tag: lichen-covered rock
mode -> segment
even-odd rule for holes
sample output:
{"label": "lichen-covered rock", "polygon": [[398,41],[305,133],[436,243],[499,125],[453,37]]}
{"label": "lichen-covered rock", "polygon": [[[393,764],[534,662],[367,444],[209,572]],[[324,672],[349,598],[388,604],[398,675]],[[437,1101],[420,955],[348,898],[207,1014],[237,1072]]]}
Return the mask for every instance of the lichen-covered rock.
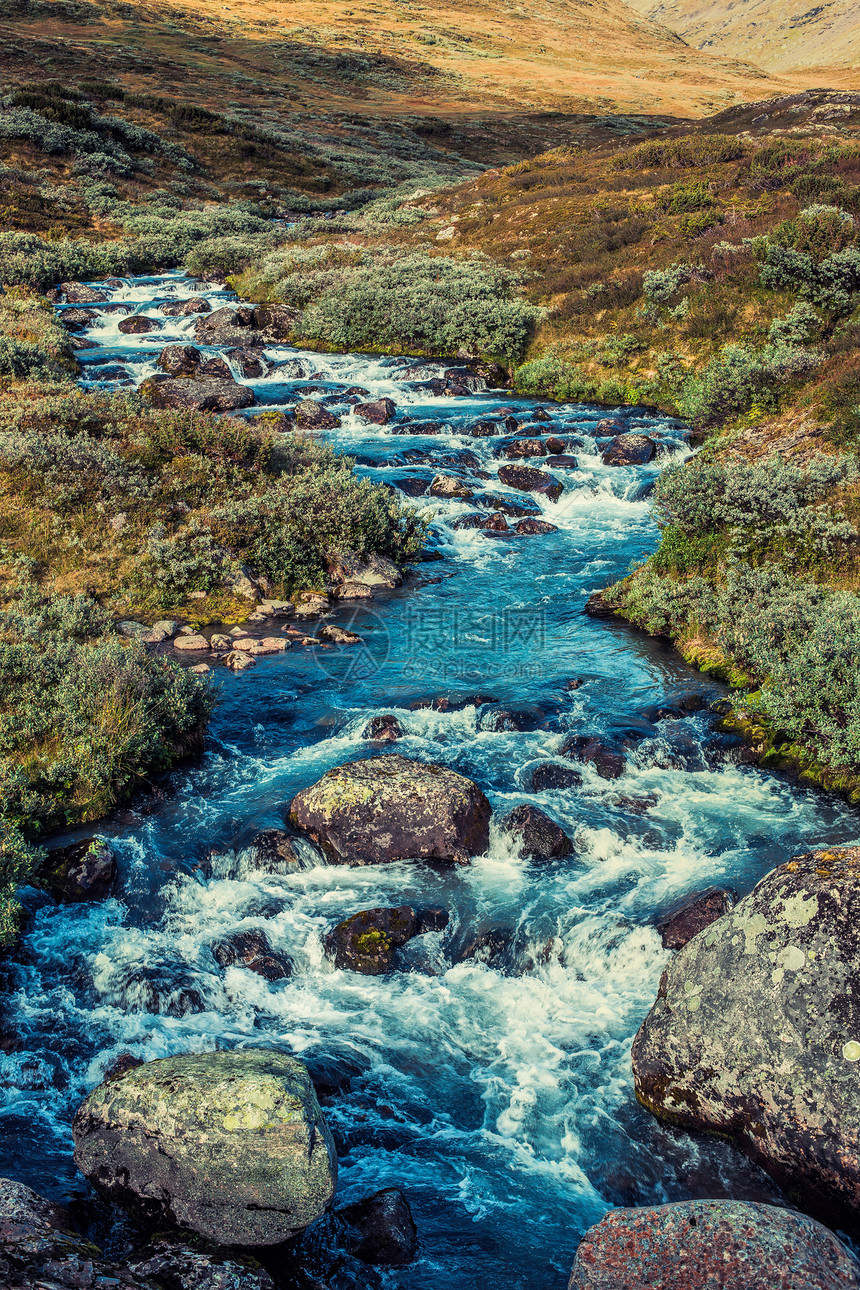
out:
{"label": "lichen-covered rock", "polygon": [[455,476],[440,473],[433,478],[428,491],[433,495],[441,497],[468,498],[472,496],[473,488],[465,481]]}
{"label": "lichen-covered rock", "polygon": [[396,416],[397,410],[396,404],[389,398],[384,397],[373,401],[356,404],[353,409],[354,415],[365,421],[379,425],[386,425]]}
{"label": "lichen-covered rock", "polygon": [[393,970],[395,951],[419,933],[419,920],[415,910],[409,905],[395,908],[378,908],[362,911],[341,922],[326,935],[324,942],[326,951],[333,959],[336,967],[368,975],[378,975]]}
{"label": "lichen-covered rock", "polygon": [[250,844],[251,862],[254,868],[271,873],[290,873],[302,868],[301,859],[289,834],[283,830],[277,829],[262,830],[255,835]]}
{"label": "lichen-covered rock", "polygon": [[298,403],[295,413],[297,425],[301,428],[310,429],[330,429],[340,427],[341,419],[336,415],[330,412],[318,401],[311,399],[305,399]]}
{"label": "lichen-covered rock", "polygon": [[250,1258],[244,1258],[239,1262],[236,1256],[210,1250],[193,1248],[159,1235],[144,1249],[129,1260],[130,1270],[138,1276],[151,1279],[153,1283],[164,1290],[275,1290],[275,1283],[267,1272]]}
{"label": "lichen-covered rock", "polygon": [[444,767],[411,760],[397,755],[388,755],[335,767],[313,786],[296,795],[290,807],[290,822],[309,835],[335,863],[370,864],[421,858],[460,862],[487,850],[491,810],[486,797],[472,781]]}
{"label": "lichen-covered rock", "polygon": [[732,909],[737,899],[736,893],[724,888],[712,887],[688,897],[668,910],[657,922],[657,929],[660,933],[663,946],[669,949],[681,949],[696,935]]}
{"label": "lichen-covered rock", "polygon": [[531,859],[548,860],[567,857],[573,853],[573,844],[564,830],[543,811],[529,804],[522,804],[509,813],[502,821],[502,825],[514,838],[518,844],[521,856]]}
{"label": "lichen-covered rock", "polygon": [[836,1237],[820,1224],[790,1211],[763,1204],[725,1200],[699,1200],[642,1208],[613,1210],[586,1232],[578,1249],[568,1290],[638,1290],[639,1286],[661,1290],[853,1290],[860,1285],[860,1268]]}
{"label": "lichen-covered rock", "polygon": [[0,1284],[4,1290],[66,1290],[75,1286],[85,1290],[155,1290],[155,1283],[134,1274],[131,1270],[104,1259],[100,1250],[73,1231],[69,1214],[65,1210],[40,1196],[22,1183],[0,1178]]}
{"label": "lichen-covered rock", "polygon": [[860,848],[840,848],[800,855],[767,875],[735,908],[689,941],[666,968],[657,1000],[636,1037],[632,1053],[637,1097],[653,1114],[684,1127],[727,1135],[783,1185],[800,1205],[854,1231],[860,1230],[860,960],[857,950],[857,929],[860,924]]}
{"label": "lichen-covered rock", "polygon": [[397,717],[391,713],[373,717],[364,728],[361,737],[375,742],[394,742],[403,737],[405,733]]}
{"label": "lichen-covered rock", "polygon": [[303,1229],[325,1211],[333,1197],[337,1171],[335,1149],[304,1064],[276,1051],[246,1050],[177,1056],[147,1063],[95,1089],[78,1110],[73,1126],[76,1164],[108,1201],[124,1206],[137,1220],[154,1227],[170,1225],[192,1230],[222,1244],[253,1246],[277,1244]]}
{"label": "lichen-covered rock", "polygon": [[159,329],[160,324],[155,320],[142,315],[134,315],[119,322],[118,329],[120,333],[133,335],[146,334],[152,331]]}
{"label": "lichen-covered rock", "polygon": [[202,357],[200,350],[194,346],[174,344],[164,348],[158,356],[159,367],[165,372],[174,377],[186,376],[195,373],[200,366]]}
{"label": "lichen-covered rock", "polygon": [[108,842],[103,838],[96,836],[48,852],[47,860],[37,875],[38,884],[45,888],[60,902],[72,902],[101,899],[108,894],[116,874],[116,858]]}

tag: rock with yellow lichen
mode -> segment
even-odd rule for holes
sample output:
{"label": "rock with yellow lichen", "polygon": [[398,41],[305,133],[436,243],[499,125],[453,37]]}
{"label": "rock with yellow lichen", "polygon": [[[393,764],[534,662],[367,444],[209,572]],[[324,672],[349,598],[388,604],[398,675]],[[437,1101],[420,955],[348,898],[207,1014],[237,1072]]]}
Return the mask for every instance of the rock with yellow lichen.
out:
{"label": "rock with yellow lichen", "polygon": [[655,1004],[633,1043],[633,1064],[637,1098],[654,1114],[677,1125],[729,1137],[782,1185],[796,1204],[855,1234],[860,1233],[860,959],[856,939],[860,920],[860,847],[842,847],[802,854],[771,872],[733,909],[692,938],[666,968]]}
{"label": "rock with yellow lichen", "polygon": [[136,1220],[152,1227],[173,1226],[198,1233],[219,1243],[252,1247],[280,1243],[306,1227],[325,1212],[335,1191],[337,1163],[334,1145],[304,1064],[278,1051],[252,1050],[182,1055],[150,1062],[106,1081],[92,1092],[77,1112],[73,1126],[76,1164],[104,1197],[128,1210]]}

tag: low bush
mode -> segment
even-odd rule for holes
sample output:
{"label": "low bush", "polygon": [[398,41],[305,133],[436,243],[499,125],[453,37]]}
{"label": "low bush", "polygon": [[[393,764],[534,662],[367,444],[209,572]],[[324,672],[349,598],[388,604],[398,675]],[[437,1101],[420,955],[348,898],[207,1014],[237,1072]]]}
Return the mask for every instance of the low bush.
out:
{"label": "low bush", "polygon": [[652,168],[685,169],[704,167],[738,160],[744,156],[745,149],[743,141],[735,137],[718,134],[689,135],[678,139],[662,139],[648,140],[620,151],[614,156],[611,163],[614,169],[634,171]]}

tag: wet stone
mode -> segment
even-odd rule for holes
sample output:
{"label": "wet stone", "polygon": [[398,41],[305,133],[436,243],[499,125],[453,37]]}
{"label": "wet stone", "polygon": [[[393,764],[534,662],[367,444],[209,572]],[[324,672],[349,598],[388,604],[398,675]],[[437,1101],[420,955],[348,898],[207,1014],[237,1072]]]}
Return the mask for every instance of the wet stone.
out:
{"label": "wet stone", "polygon": [[212,947],[213,956],[220,967],[225,969],[232,966],[244,967],[270,981],[279,980],[290,976],[292,971],[291,961],[285,956],[274,952],[265,933],[258,929],[238,932],[215,943]]}
{"label": "wet stone", "polygon": [[517,840],[521,856],[525,858],[542,861],[564,858],[572,854],[574,850],[571,840],[561,827],[540,809],[529,804],[524,804],[517,807],[501,820],[501,826]]}
{"label": "wet stone", "polygon": [[391,971],[394,967],[396,950],[404,945],[418,933],[419,924],[416,912],[410,905],[394,908],[378,908],[359,912],[336,926],[325,937],[324,946],[337,968],[350,970],[366,975],[379,975]]}
{"label": "wet stone", "polygon": [[351,1253],[365,1263],[380,1266],[407,1266],[417,1254],[417,1230],[407,1199],[398,1188],[389,1188],[339,1210],[338,1217],[348,1224],[354,1234],[348,1244]]}
{"label": "wet stone", "polygon": [[403,737],[404,731],[397,717],[392,714],[386,714],[373,717],[364,728],[361,738],[379,742],[391,742],[396,741]]}
{"label": "wet stone", "polygon": [[556,789],[563,789],[580,786],[582,782],[582,775],[571,768],[555,763],[545,763],[535,768],[532,772],[530,778],[531,787],[534,792]]}
{"label": "wet stone", "polygon": [[713,887],[684,899],[669,910],[656,922],[657,929],[660,933],[663,946],[669,949],[681,949],[689,940],[732,909],[737,901],[737,894],[725,888]]}
{"label": "wet stone", "polygon": [[591,736],[573,735],[565,739],[559,751],[560,755],[587,764],[592,764],[599,775],[606,779],[616,779],[624,773],[626,762],[624,757],[615,747],[600,739]]}
{"label": "wet stone", "polygon": [[102,899],[108,895],[116,877],[116,858],[108,842],[103,838],[96,836],[48,852],[47,860],[39,871],[38,880],[57,900],[68,903]]}

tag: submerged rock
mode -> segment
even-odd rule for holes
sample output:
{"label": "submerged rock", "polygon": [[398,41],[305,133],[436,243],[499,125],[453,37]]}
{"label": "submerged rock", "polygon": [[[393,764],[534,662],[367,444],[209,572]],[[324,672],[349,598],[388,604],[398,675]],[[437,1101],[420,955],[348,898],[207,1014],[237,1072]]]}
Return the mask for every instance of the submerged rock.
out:
{"label": "submerged rock", "polygon": [[615,779],[623,774],[626,764],[625,758],[615,747],[600,739],[591,736],[573,735],[565,739],[560,748],[560,755],[580,762],[593,765],[599,776],[606,779]]}
{"label": "submerged rock", "polygon": [[359,912],[339,924],[326,935],[324,942],[325,950],[333,959],[336,967],[368,975],[380,975],[393,969],[396,950],[419,933],[419,920],[415,910],[409,905],[393,908],[378,908]]}
{"label": "submerged rock", "polygon": [[472,781],[442,766],[413,761],[398,755],[388,755],[342,765],[328,772],[318,783],[298,794],[290,805],[290,821],[321,847],[330,861],[337,863],[368,864],[423,858],[459,863],[488,849],[490,806],[485,796]]}
{"label": "submerged rock", "polygon": [[404,736],[404,731],[397,717],[392,714],[384,714],[372,718],[363,729],[361,738],[377,742],[395,742]]}
{"label": "submerged rock", "polygon": [[516,465],[502,466],[499,471],[499,480],[508,486],[523,492],[534,493],[548,497],[551,501],[557,501],[563,491],[563,484],[551,474],[531,467]]}
{"label": "submerged rock", "polygon": [[386,1266],[405,1266],[413,1260],[417,1251],[417,1231],[407,1199],[398,1188],[390,1188],[378,1192],[360,1201],[344,1207],[337,1212],[339,1218],[348,1224],[354,1235],[346,1241],[351,1254],[368,1264]]}
{"label": "submerged rock", "polygon": [[543,811],[529,804],[521,804],[501,820],[502,828],[514,836],[519,845],[520,854],[525,858],[540,860],[550,860],[570,856],[574,850],[571,840],[561,827]]}
{"label": "submerged rock", "polygon": [[305,1067],[294,1059],[276,1051],[246,1050],[177,1056],[150,1062],[96,1088],[78,1110],[73,1126],[75,1162],[106,1200],[120,1205],[148,1227],[171,1225],[191,1230],[219,1243],[252,1246],[276,1244],[289,1238],[324,1213],[333,1197],[337,1172],[335,1148]]}
{"label": "submerged rock", "polygon": [[680,1126],[729,1136],[807,1208],[852,1231],[860,1230],[860,960],[857,953],[857,928],[860,921],[860,848],[838,848],[798,856],[766,876],[735,908],[694,937],[667,966],[656,1003],[640,1029],[633,1046],[633,1067],[637,1098],[656,1115]]}
{"label": "submerged rock", "polygon": [[451,527],[456,530],[467,530],[471,529],[498,532],[511,532],[510,527],[502,514],[498,513],[490,515],[479,512],[475,512],[461,517],[453,522]]}
{"label": "submerged rock", "polygon": [[270,981],[280,980],[290,976],[292,971],[292,963],[287,957],[274,952],[264,932],[260,928],[236,933],[217,942],[212,947],[213,956],[220,967],[242,966]]}
{"label": "submerged rock", "polygon": [[254,836],[250,844],[254,867],[262,871],[272,873],[291,873],[302,867],[301,861],[291,836],[286,831],[279,829],[262,830]]}
{"label": "submerged rock", "polygon": [[108,894],[116,876],[116,860],[113,850],[104,838],[96,836],[48,852],[46,861],[39,871],[36,881],[59,901],[68,903],[102,899]]}
{"label": "submerged rock", "polygon": [[650,1207],[613,1209],[585,1233],[577,1252],[568,1290],[637,1290],[641,1286],[659,1290],[773,1290],[853,1290],[860,1285],[860,1268],[839,1240],[821,1224],[793,1212],[765,1204],[724,1200],[696,1200]]}
{"label": "submerged rock", "polygon": [[680,949],[694,936],[732,909],[737,899],[736,893],[720,887],[713,887],[685,899],[676,905],[657,921],[656,926],[661,935],[663,948]]}
{"label": "submerged rock", "polygon": [[656,446],[653,440],[644,435],[632,434],[622,434],[616,436],[604,450],[602,455],[603,463],[612,466],[639,465],[649,463],[656,456]]}
{"label": "submerged rock", "polygon": [[536,792],[551,789],[559,789],[579,786],[582,782],[581,774],[569,767],[554,763],[544,763],[533,770],[531,776],[531,789]]}

